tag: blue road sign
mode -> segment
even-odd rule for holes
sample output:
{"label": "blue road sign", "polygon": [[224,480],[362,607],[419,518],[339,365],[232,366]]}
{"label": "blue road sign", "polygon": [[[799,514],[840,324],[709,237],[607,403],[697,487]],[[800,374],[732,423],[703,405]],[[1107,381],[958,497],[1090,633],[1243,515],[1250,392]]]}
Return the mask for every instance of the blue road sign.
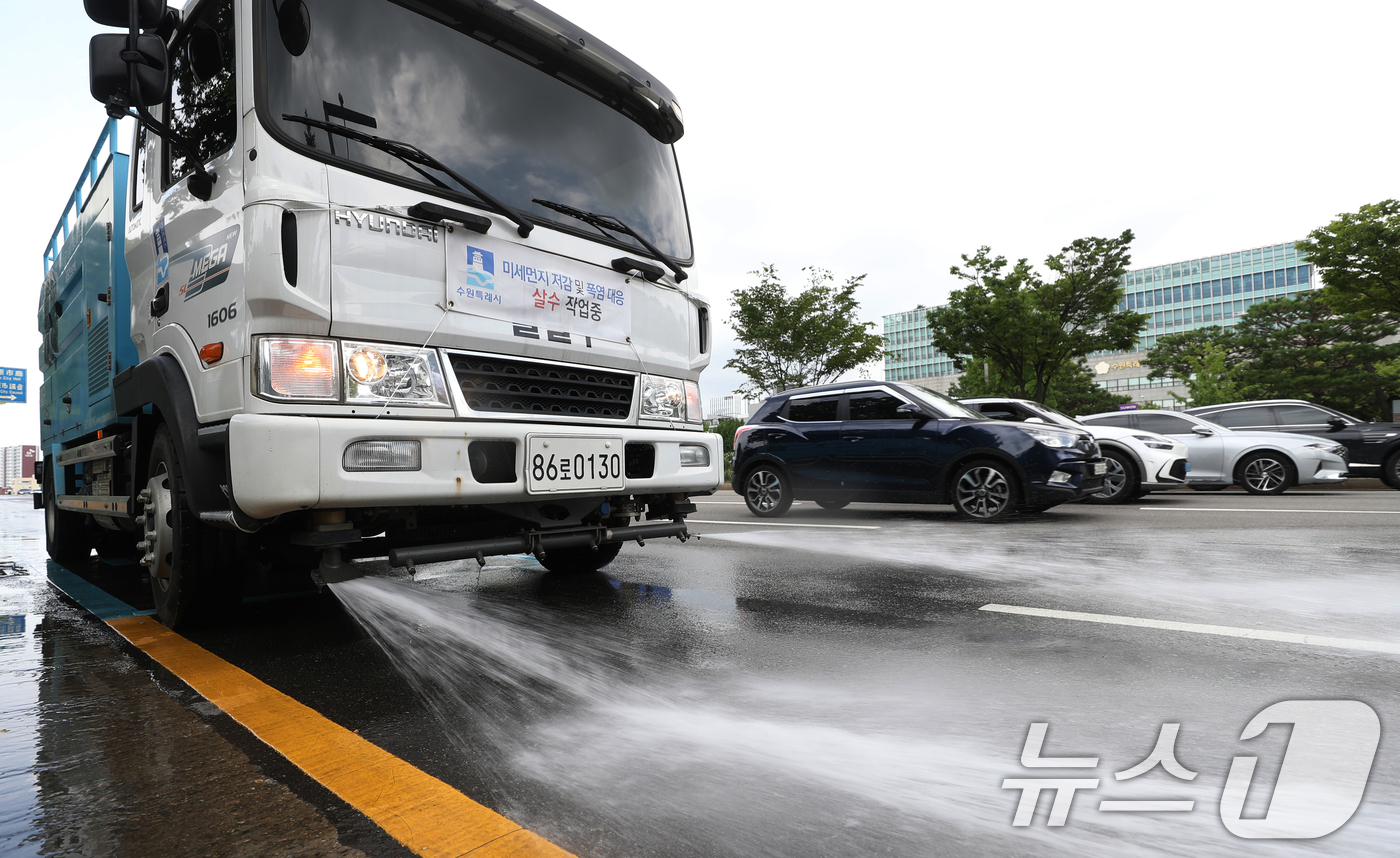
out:
{"label": "blue road sign", "polygon": [[0,404],[11,403],[25,403],[27,390],[26,370],[22,368],[16,368],[0,367]]}

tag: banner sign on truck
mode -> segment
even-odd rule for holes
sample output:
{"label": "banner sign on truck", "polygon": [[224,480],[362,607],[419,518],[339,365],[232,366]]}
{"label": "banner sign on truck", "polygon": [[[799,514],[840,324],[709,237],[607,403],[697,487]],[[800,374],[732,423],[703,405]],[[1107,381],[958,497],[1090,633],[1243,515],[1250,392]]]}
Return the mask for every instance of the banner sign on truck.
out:
{"label": "banner sign on truck", "polygon": [[623,343],[631,333],[632,285],[624,274],[497,240],[464,231],[447,234],[447,297],[450,310],[519,324],[538,325],[541,330],[558,331]]}

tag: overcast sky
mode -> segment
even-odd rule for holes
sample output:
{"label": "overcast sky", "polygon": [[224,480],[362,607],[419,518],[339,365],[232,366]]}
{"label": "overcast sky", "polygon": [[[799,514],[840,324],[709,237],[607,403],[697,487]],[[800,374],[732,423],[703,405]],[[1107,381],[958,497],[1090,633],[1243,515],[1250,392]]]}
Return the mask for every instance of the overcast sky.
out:
{"label": "overcast sky", "polygon": [[[772,262],[791,286],[802,283],[802,266],[828,267],[841,276],[869,274],[860,298],[864,319],[945,300],[954,284],[947,269],[983,244],[1011,258],[1041,259],[1078,237],[1134,231],[1133,266],[1158,264],[1294,239],[1363,203],[1399,196],[1395,37],[1400,30],[1400,3],[1202,3],[888,2],[865,4],[786,0],[721,3],[680,0],[543,0],[553,9],[637,61],[677,93],[688,131],[677,145],[697,250],[695,281],[723,318],[731,291],[754,282],[747,272]],[[0,318],[0,366],[26,366],[32,375],[30,405],[0,405],[0,445],[38,442],[38,336],[35,323],[42,251],[105,116],[87,92],[87,41],[95,31],[78,0],[6,1],[1,12],[6,106],[0,153],[8,172],[0,230],[6,296]],[[714,364],[701,380],[706,398],[731,391],[742,379],[724,366],[733,342],[720,335]]]}

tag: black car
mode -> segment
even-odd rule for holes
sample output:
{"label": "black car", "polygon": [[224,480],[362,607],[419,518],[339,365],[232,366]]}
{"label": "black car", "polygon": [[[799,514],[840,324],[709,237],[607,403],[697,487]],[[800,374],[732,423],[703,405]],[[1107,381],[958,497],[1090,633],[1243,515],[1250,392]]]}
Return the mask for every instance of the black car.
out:
{"label": "black car", "polygon": [[1302,400],[1265,400],[1212,405],[1186,409],[1186,413],[1198,416],[1232,429],[1256,431],[1276,431],[1317,436],[1346,446],[1349,474],[1356,477],[1378,477],[1392,488],[1400,489],[1400,424],[1367,422],[1336,410]]}
{"label": "black car", "polygon": [[1100,491],[1106,466],[1090,433],[1062,427],[991,420],[936,392],[912,384],[870,381],[841,383],[784,392],[767,400],[735,436],[734,487],[754,514],[765,517],[783,515],[795,499],[811,500],[826,509],[839,509],[851,502],[950,503],[962,514],[979,520],[997,520],[1021,511],[1036,512]]}

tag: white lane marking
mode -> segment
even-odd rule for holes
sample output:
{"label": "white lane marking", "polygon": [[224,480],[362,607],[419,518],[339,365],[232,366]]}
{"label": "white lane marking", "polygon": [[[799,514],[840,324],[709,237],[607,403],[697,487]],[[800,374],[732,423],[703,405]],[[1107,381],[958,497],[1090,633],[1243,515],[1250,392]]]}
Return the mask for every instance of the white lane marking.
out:
{"label": "white lane marking", "polygon": [[752,521],[702,520],[688,518],[686,523],[695,523],[768,527],[800,527],[838,529],[866,529],[870,530],[882,529],[878,526],[837,525],[825,524],[811,524],[791,522],[783,523],[774,522]]}
{"label": "white lane marking", "polygon": [[1400,515],[1400,511],[1319,510],[1309,509],[1248,508],[1206,508],[1184,507],[1140,507],[1139,510],[1193,512],[1261,512],[1321,514],[1325,513],[1336,514],[1387,514]]}
{"label": "white lane marking", "polygon": [[1301,634],[1205,624],[1166,621],[1120,616],[994,604],[983,605],[979,610],[1013,614],[1147,628],[1292,643],[1393,654],[1400,654],[1400,643]]}

